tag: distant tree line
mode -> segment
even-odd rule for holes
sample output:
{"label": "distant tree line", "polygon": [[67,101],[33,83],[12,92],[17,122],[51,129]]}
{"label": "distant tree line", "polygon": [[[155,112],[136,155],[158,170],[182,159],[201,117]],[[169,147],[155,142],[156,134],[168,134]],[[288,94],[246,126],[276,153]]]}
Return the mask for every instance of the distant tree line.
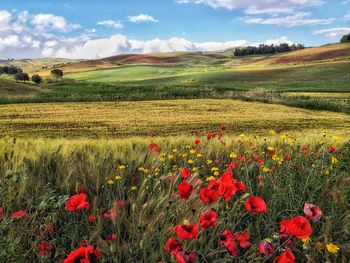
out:
{"label": "distant tree line", "polygon": [[340,41],[342,43],[350,43],[350,33],[348,34],[343,36]]}
{"label": "distant tree line", "polygon": [[306,48],[305,47],[305,46],[300,44],[294,45],[296,44],[290,45],[286,43],[283,43],[279,45],[268,45],[262,44],[257,47],[255,46],[250,46],[242,48],[236,48],[234,52],[235,57],[236,56],[247,56],[252,55],[267,54],[271,54],[280,53],[298,50]]}
{"label": "distant tree line", "polygon": [[21,68],[13,66],[3,66],[1,67],[0,65],[0,74],[4,74],[13,75],[20,73],[24,72],[23,71]]}

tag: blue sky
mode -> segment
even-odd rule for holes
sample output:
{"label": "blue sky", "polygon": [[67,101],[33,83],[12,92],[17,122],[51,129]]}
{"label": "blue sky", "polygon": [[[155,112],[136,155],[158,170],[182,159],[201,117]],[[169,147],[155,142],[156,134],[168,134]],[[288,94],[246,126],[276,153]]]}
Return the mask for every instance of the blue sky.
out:
{"label": "blue sky", "polygon": [[309,46],[337,42],[342,35],[350,32],[350,0],[331,1],[321,0],[216,0],[112,0],[99,1],[93,0],[69,0],[63,1],[45,0],[0,1],[0,58],[49,57],[96,58],[125,53],[142,53],[179,50],[198,51],[211,50],[262,43],[302,43]]}

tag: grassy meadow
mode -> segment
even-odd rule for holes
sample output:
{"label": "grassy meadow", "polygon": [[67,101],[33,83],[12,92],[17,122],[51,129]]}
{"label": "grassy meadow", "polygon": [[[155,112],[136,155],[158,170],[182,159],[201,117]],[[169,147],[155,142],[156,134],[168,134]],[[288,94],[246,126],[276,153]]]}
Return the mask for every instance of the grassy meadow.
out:
{"label": "grassy meadow", "polygon": [[[220,262],[350,262],[350,176],[350,45],[336,44],[267,56],[233,57],[233,51],[196,53],[180,52],[139,55],[125,55],[95,60],[62,60],[58,59],[26,60],[6,62],[18,65],[31,74],[38,73],[45,78],[42,85],[16,82],[7,77],[0,78],[0,237],[0,262],[7,262],[139,262]],[[53,80],[49,71],[54,68],[60,68],[65,72],[62,80]]]}

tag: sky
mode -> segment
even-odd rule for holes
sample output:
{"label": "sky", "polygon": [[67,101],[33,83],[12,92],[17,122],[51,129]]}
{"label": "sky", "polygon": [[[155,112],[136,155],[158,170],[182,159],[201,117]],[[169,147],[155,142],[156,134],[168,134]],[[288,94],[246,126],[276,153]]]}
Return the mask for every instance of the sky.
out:
{"label": "sky", "polygon": [[56,57],[78,59],[93,59],[128,53],[142,53],[184,51],[203,51],[222,50],[239,46],[256,45],[260,44],[299,43],[309,46],[316,46],[329,43],[338,42],[341,36],[350,32],[350,0],[333,1],[329,0],[230,0],[63,0],[59,1],[49,0],[0,0],[0,59]]}

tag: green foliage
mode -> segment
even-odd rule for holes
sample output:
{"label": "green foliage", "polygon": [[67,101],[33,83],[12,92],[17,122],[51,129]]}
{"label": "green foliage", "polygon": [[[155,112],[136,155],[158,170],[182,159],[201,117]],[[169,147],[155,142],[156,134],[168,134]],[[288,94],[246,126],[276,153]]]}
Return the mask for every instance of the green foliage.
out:
{"label": "green foliage", "polygon": [[342,43],[350,43],[350,33],[348,34],[343,36],[340,41]]}
{"label": "green foliage", "polygon": [[36,84],[41,84],[43,81],[42,77],[40,75],[36,74],[34,74],[33,76],[32,74],[31,80]]}

